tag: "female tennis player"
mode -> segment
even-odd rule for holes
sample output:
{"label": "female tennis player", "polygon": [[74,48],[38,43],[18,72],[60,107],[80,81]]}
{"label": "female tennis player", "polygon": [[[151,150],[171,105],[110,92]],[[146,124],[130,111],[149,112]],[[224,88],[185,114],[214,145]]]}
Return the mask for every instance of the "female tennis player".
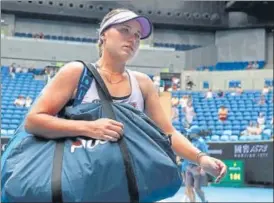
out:
{"label": "female tennis player", "polygon": [[[152,31],[152,24],[145,16],[139,16],[130,10],[124,9],[116,9],[107,14],[100,25],[99,34],[99,58],[96,62],[98,70],[115,102],[125,102],[131,104],[141,111],[144,111],[162,130],[168,134],[172,134],[172,147],[178,156],[180,156],[199,164],[204,171],[216,177],[217,183],[226,173],[226,165],[221,161],[203,154],[196,148],[173,127],[171,121],[166,117],[163,109],[160,103],[158,95],[153,83],[149,77],[143,73],[131,71],[125,68],[127,61],[133,57],[139,48],[140,41],[149,37]],[[36,103],[30,111],[26,119],[25,128],[28,132],[38,136],[51,139],[70,136],[73,137],[80,135],[96,139],[112,141],[117,141],[123,134],[123,124],[114,120],[103,118],[93,121],[68,120],[56,117],[56,115],[75,95],[78,83],[84,67],[81,62],[72,62],[65,64],[45,88]],[[95,84],[93,82],[83,99],[82,103],[90,103],[99,99]]]}

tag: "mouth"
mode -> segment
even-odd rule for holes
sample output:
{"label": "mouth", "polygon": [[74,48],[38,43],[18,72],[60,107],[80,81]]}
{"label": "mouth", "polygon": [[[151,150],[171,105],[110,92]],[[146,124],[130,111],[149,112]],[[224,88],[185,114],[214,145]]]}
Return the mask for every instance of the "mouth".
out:
{"label": "mouth", "polygon": [[126,46],[122,46],[128,48],[129,49],[133,52],[134,51],[132,47],[130,46],[124,45]]}

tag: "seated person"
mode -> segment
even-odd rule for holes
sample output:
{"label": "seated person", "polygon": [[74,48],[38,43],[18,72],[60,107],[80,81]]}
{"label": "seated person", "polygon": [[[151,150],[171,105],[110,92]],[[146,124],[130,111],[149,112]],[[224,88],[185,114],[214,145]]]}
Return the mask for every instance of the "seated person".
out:
{"label": "seated person", "polygon": [[255,123],[251,121],[249,125],[248,127],[247,125],[246,134],[246,135],[250,135],[248,136],[255,135],[260,135],[262,132],[262,128],[258,125],[260,124],[255,124]]}
{"label": "seated person", "polygon": [[14,101],[14,105],[19,106],[17,107],[21,107],[25,105],[25,98],[23,96],[19,95],[17,99]]}
{"label": "seated person", "polygon": [[30,107],[32,103],[32,99],[28,96],[25,101],[25,107]]}
{"label": "seated person", "polygon": [[257,122],[261,128],[262,127],[263,127],[265,123],[265,117],[263,113],[261,112],[260,111],[258,118],[257,117]]}
{"label": "seated person", "polygon": [[186,107],[187,104],[189,99],[188,95],[183,95],[183,96],[180,100],[180,104],[182,108]]}
{"label": "seated person", "polygon": [[265,105],[266,104],[266,100],[264,96],[265,95],[261,95],[260,99],[259,100],[258,102],[257,100],[257,104],[260,105]]}
{"label": "seated person", "polygon": [[252,66],[252,62],[248,62],[247,69],[252,69],[253,65]]}
{"label": "seated person", "polygon": [[236,87],[236,95],[241,95],[243,92],[243,90],[240,84]]}
{"label": "seated person", "polygon": [[259,68],[259,64],[256,62],[258,61],[254,61],[253,66],[252,64],[253,69],[258,69]]}
{"label": "seated person", "polygon": [[256,132],[255,130],[256,134],[257,135],[261,135],[261,134],[263,130],[263,129],[257,122],[256,128]]}
{"label": "seated person", "polygon": [[15,73],[22,73],[22,69],[20,65],[17,65],[16,70],[15,68]]}
{"label": "seated person", "polygon": [[22,73],[28,73],[29,71],[30,70],[26,67],[22,67]]}
{"label": "seated person", "polygon": [[206,93],[205,97],[206,99],[210,99],[213,98],[213,93],[211,89],[208,89],[210,90]]}
{"label": "seated person", "polygon": [[223,122],[223,121],[227,120],[228,114],[228,110],[225,106],[221,106],[218,111],[219,120]]}
{"label": "seated person", "polygon": [[231,92],[230,95],[232,96],[236,96],[236,88],[230,88]]}
{"label": "seated person", "polygon": [[268,94],[269,90],[268,86],[266,84],[262,90],[262,95],[264,95]]}
{"label": "seated person", "polygon": [[177,98],[173,98],[171,99],[172,111],[172,119],[173,121],[178,119],[179,117],[178,107],[179,103],[179,99]]}
{"label": "seated person", "polygon": [[219,97],[223,97],[224,95],[224,93],[220,88],[217,93],[218,98]]}
{"label": "seated person", "polygon": [[190,125],[191,125],[193,120],[196,115],[192,102],[193,101],[189,99],[187,104],[183,109],[183,110],[185,113],[185,120],[189,126]]}

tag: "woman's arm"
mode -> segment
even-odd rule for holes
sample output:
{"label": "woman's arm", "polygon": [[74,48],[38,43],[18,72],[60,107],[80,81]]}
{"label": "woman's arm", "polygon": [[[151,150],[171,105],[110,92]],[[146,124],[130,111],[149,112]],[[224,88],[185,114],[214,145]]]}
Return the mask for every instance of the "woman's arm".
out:
{"label": "woman's arm", "polygon": [[215,182],[219,182],[223,178],[226,173],[226,168],[225,164],[221,161],[217,159],[207,156],[199,156],[200,151],[191,144],[185,137],[175,130],[175,129],[172,125],[170,120],[168,120],[162,107],[157,93],[153,87],[153,84],[150,78],[144,74],[136,73],[137,78],[143,94],[145,99],[145,104],[148,116],[166,133],[168,134],[172,134],[172,149],[176,152],[178,156],[183,157],[193,162],[199,163],[202,169],[216,178]]}
{"label": "woman's arm", "polygon": [[56,115],[73,96],[78,84],[84,66],[79,62],[73,62],[65,65],[56,75],[42,92],[41,97],[37,101],[27,116],[25,126],[26,131],[35,135],[51,139],[66,137],[84,136],[96,139],[105,140],[116,141],[123,135],[123,124],[114,120],[104,118],[98,119],[94,121],[90,121],[68,120],[56,117]]}
{"label": "woman's arm", "polygon": [[160,102],[159,96],[158,95],[153,86],[153,84],[150,78],[144,74],[135,72],[137,78],[142,91],[143,95],[145,99],[145,103],[147,114],[166,134],[171,134],[172,136],[172,146],[173,150],[177,153],[178,156],[183,157],[193,162],[197,162],[197,156],[200,151],[196,148],[180,133],[173,127],[171,121],[167,118]]}
{"label": "woman's arm", "polygon": [[82,135],[86,132],[85,125],[85,121],[79,121],[67,120],[56,117],[56,115],[64,106],[68,102],[72,96],[74,91],[77,87],[78,82],[81,74],[83,70],[83,65],[78,62],[71,62],[62,67],[51,82],[47,85],[27,116],[25,126],[26,131],[35,135],[48,138],[56,138],[72,136]]}

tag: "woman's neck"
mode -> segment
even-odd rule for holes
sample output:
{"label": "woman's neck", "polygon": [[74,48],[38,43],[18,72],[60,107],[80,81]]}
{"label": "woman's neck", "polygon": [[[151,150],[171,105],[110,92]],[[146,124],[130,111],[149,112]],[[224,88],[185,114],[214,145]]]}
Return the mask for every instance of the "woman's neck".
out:
{"label": "woman's neck", "polygon": [[125,63],[121,62],[119,62],[119,60],[113,58],[113,57],[106,53],[104,53],[100,59],[99,59],[97,63],[101,69],[103,69],[110,72],[110,73],[119,74],[119,73],[122,74],[125,70]]}

